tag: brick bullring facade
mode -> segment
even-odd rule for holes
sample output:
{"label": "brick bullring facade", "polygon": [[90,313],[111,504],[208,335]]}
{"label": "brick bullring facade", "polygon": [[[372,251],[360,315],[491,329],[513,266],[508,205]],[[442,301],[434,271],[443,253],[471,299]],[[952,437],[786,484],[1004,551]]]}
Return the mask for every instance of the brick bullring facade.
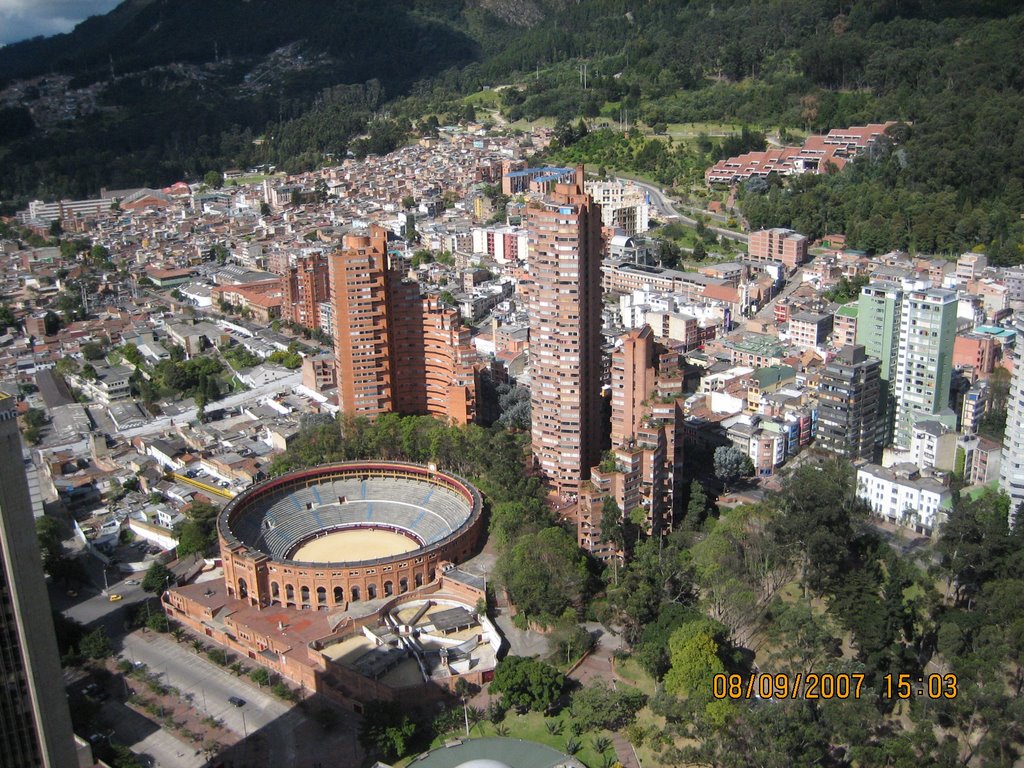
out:
{"label": "brick bullring facade", "polygon": [[[426,466],[390,462],[349,462],[293,472],[254,486],[231,501],[220,514],[217,527],[227,595],[260,609],[279,606],[299,610],[345,610],[353,603],[401,595],[437,580],[440,562],[461,563],[475,552],[483,532],[482,500],[478,490],[462,479]],[[403,554],[369,560],[354,558],[346,562],[304,563],[288,559],[297,546],[326,532],[347,529],[373,529],[397,532],[417,541],[421,546]],[[333,505],[324,499],[327,489],[361,484],[366,497],[366,482],[392,482],[407,494],[423,489],[421,504],[361,499],[357,496],[335,498]],[[344,522],[338,511],[361,503],[367,511],[358,508],[359,522]],[[432,511],[430,497],[443,498],[447,508],[444,514]],[[445,528],[420,529],[436,517]],[[405,525],[395,522],[397,513],[412,517]],[[397,512],[389,517],[387,510],[389,502]],[[334,510],[335,518],[328,518],[329,511]]]}

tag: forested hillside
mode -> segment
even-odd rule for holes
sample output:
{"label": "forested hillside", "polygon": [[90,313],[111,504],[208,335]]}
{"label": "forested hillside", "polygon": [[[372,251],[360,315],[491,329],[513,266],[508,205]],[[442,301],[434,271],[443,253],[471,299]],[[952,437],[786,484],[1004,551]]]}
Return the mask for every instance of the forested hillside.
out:
{"label": "forested hillside", "polygon": [[[26,118],[30,100],[5,111],[0,132],[0,200],[9,206],[36,195],[85,194],[103,185],[160,184],[225,166],[267,162],[292,170],[313,167],[347,151],[385,151],[429,115],[456,120],[469,115],[462,97],[485,86],[511,85],[501,91],[500,115],[509,120],[550,116],[574,123],[581,117],[650,125],[711,121],[749,125],[765,133],[818,131],[876,120],[905,120],[912,128],[899,146],[836,176],[801,180],[794,189],[746,189],[742,208],[753,224],[792,225],[813,235],[844,228],[855,245],[875,250],[893,247],[952,252],[981,244],[1000,263],[1021,262],[1024,159],[1024,16],[1013,0],[868,0],[854,3],[837,0],[691,0],[400,0],[321,2],[131,0],[107,16],[88,21],[71,34],[0,49],[0,80],[44,74],[49,68],[73,76],[76,86],[98,82],[100,109],[46,131]],[[720,147],[651,146],[656,140],[636,142],[627,163],[680,187],[699,177],[699,169]],[[586,88],[580,82],[580,65],[587,66]],[[369,141],[351,143],[370,128]]]}

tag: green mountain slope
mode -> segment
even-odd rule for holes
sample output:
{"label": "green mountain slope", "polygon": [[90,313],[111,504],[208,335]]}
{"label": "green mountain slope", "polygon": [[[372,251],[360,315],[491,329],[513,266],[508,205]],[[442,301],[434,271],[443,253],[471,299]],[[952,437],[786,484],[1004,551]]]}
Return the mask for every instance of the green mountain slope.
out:
{"label": "green mountain slope", "polygon": [[[799,224],[813,234],[832,226],[864,231],[864,246],[950,250],[984,243],[1002,260],[1021,260],[1019,214],[1024,208],[1024,15],[1015,0],[861,0],[582,0],[294,0],[129,0],[108,15],[87,21],[70,34],[0,49],[0,78],[37,76],[53,69],[73,78],[72,86],[95,83],[97,107],[74,120],[40,125],[34,102],[15,103],[0,115],[0,201],[8,207],[34,195],[86,194],[103,185],[161,184],[213,168],[267,162],[289,169],[312,167],[349,149],[384,151],[427,114],[454,120],[467,114],[461,98],[485,85],[513,84],[500,93],[504,118],[628,117],[647,124],[718,121],[810,131],[886,119],[907,120],[914,128],[898,153],[834,179],[810,180],[801,199],[779,189],[743,202],[757,222]],[[691,147],[653,148],[646,153],[664,183],[687,183],[706,158]],[[371,140],[353,144],[353,137],[369,129]],[[865,184],[852,198],[842,185]],[[581,87],[579,67],[587,66],[587,88]],[[390,120],[374,119],[385,107]]]}

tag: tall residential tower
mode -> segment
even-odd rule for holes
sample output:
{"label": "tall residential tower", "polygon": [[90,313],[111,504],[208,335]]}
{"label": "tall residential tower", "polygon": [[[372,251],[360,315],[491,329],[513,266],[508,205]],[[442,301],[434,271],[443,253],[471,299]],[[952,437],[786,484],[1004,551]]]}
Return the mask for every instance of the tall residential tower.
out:
{"label": "tall residential tower", "polygon": [[820,447],[833,453],[853,459],[873,460],[882,424],[880,364],[876,358],[867,357],[863,345],[849,345],[842,348],[837,356],[829,362],[821,376],[819,384],[819,404],[817,442]]}
{"label": "tall residential tower", "polygon": [[1000,469],[1000,489],[1011,498],[1011,519],[1016,520],[1018,507],[1024,502],[1024,320],[1019,320],[1016,325],[1017,337],[1013,352],[1013,371],[1006,407],[1007,413]]}
{"label": "tall residential tower", "polygon": [[529,271],[534,283],[529,298],[532,426],[532,451],[551,489],[564,496],[577,494],[581,484],[589,475],[589,468],[599,462],[601,433],[601,264],[602,242],[600,209],[583,190],[583,167],[576,170],[575,184],[557,184],[551,194],[530,201],[525,212],[529,238]]}
{"label": "tall residential tower", "polygon": [[901,447],[909,447],[913,436],[914,424],[919,418],[935,416],[949,407],[953,349],[956,334],[957,298],[954,291],[933,288],[926,290],[911,290],[904,294],[901,311],[900,334],[894,393],[896,404],[896,417],[894,443]]}
{"label": "tall residential tower", "polygon": [[30,496],[24,469],[21,441],[15,418],[14,400],[0,393],[0,683],[0,765],[4,768],[64,768],[78,765],[67,700],[63,683],[49,601],[45,585]]}
{"label": "tall residential tower", "polygon": [[346,234],[342,248],[330,257],[330,282],[340,410],[347,415],[372,417],[389,412],[428,414],[462,423],[474,420],[479,383],[476,354],[471,344],[469,329],[462,325],[456,311],[442,306],[436,299],[423,297],[418,283],[405,279],[400,269],[393,267],[387,245],[387,231],[375,224],[368,234]]}
{"label": "tall residential tower", "polygon": [[864,346],[866,355],[880,360],[884,413],[881,444],[909,448],[917,418],[935,416],[947,408],[952,374],[952,357],[956,331],[957,299],[955,293],[944,289],[906,287],[896,282],[880,281],[865,286],[859,300],[857,328],[857,343]]}

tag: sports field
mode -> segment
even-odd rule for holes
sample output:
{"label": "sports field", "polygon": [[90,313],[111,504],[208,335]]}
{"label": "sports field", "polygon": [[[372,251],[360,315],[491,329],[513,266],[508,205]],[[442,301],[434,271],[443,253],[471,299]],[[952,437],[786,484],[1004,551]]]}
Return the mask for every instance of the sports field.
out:
{"label": "sports field", "polygon": [[352,529],[333,532],[309,541],[302,545],[291,555],[290,559],[300,562],[350,562],[366,560],[402,554],[419,548],[419,544],[411,538],[395,532],[373,529]]}

